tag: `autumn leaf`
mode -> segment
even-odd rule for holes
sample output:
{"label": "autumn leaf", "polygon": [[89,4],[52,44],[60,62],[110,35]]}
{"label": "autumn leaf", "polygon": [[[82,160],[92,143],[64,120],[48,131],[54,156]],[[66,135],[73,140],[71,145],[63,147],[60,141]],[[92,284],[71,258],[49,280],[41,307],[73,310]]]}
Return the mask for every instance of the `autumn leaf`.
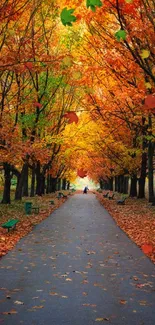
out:
{"label": "autumn leaf", "polygon": [[126,305],[125,304],[128,302],[125,300],[120,300],[120,304]]}
{"label": "autumn leaf", "polygon": [[146,49],[143,49],[140,54],[141,58],[144,59],[148,58],[150,54],[150,51]]}
{"label": "autumn leaf", "polygon": [[67,296],[61,296],[61,298],[67,299],[69,297]]}
{"label": "autumn leaf", "polygon": [[107,318],[96,318],[95,321],[101,322],[105,321],[109,321],[111,319]]}
{"label": "autumn leaf", "polygon": [[42,104],[38,102],[34,102],[34,106],[40,108],[42,107]]}
{"label": "autumn leaf", "polygon": [[151,89],[152,87],[152,86],[148,81],[147,83],[146,81],[145,86],[147,89]]}
{"label": "autumn leaf", "polygon": [[17,314],[17,311],[13,309],[7,312],[2,312],[3,315],[6,315]]}
{"label": "autumn leaf", "polygon": [[72,14],[74,11],[74,9],[67,9],[66,7],[62,10],[61,15],[61,19],[62,23],[64,26],[69,25],[67,26],[72,26],[72,22],[75,22],[76,21],[76,17],[73,15]]}
{"label": "autumn leaf", "polygon": [[145,105],[149,107],[147,108],[155,108],[155,95],[154,97],[155,94],[149,94],[145,99]]}
{"label": "autumn leaf", "polygon": [[141,247],[144,253],[147,254],[152,253],[153,249],[153,246],[150,244],[143,244]]}
{"label": "autumn leaf", "polygon": [[13,303],[19,305],[24,305],[24,302],[20,301],[19,302],[18,300]]}
{"label": "autumn leaf", "polygon": [[70,124],[74,122],[77,124],[78,122],[78,117],[75,112],[71,111],[68,112],[63,115],[63,116],[68,119],[68,123]]}
{"label": "autumn leaf", "polygon": [[77,174],[79,177],[83,178],[87,176],[87,172],[82,169],[78,169]]}

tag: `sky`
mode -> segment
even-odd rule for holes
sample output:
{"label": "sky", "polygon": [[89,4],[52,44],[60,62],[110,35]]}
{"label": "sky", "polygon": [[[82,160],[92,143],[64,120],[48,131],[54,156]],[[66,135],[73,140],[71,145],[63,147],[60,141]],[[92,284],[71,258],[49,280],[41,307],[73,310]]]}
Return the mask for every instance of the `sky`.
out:
{"label": "sky", "polygon": [[99,184],[95,184],[92,180],[87,177],[83,178],[77,177],[76,181],[71,185],[75,185],[76,189],[83,190],[85,186],[88,186],[89,189],[94,189],[99,187]]}

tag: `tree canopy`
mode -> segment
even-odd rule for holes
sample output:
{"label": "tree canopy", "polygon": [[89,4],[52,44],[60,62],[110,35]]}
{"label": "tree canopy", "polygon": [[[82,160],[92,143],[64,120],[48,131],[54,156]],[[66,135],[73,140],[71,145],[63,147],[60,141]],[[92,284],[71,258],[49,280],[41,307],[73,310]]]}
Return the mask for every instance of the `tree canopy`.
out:
{"label": "tree canopy", "polygon": [[155,37],[154,31],[155,23],[154,1],[138,0],[89,0],[85,1],[57,0],[35,0],[31,1],[23,0],[2,0],[0,7],[0,94],[0,162],[8,186],[13,175],[19,178],[16,194],[17,199],[21,198],[21,190],[23,186],[26,169],[36,173],[37,185],[36,194],[42,194],[45,180],[49,176],[53,179],[63,178],[70,182],[76,178],[79,170],[83,169],[95,182],[107,181],[113,177],[124,176],[139,179],[144,193],[145,179],[148,172],[149,180],[149,193],[150,201],[154,200],[153,180],[153,160],[155,144],[155,49],[154,45]]}

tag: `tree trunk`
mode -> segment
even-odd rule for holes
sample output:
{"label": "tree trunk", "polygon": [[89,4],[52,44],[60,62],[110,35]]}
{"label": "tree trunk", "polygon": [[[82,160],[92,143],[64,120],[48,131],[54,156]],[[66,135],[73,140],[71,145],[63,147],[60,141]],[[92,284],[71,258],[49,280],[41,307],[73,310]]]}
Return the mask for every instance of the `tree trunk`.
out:
{"label": "tree trunk", "polygon": [[22,166],[22,170],[21,172],[17,178],[17,185],[15,195],[15,200],[21,200],[22,198],[23,187],[25,175],[25,171],[27,170],[27,163],[24,163],[23,168]]}
{"label": "tree trunk", "polygon": [[66,179],[63,179],[62,184],[62,190],[66,190]]}
{"label": "tree trunk", "polygon": [[124,193],[124,175],[120,175],[120,193]]}
{"label": "tree trunk", "polygon": [[123,189],[123,193],[126,194],[128,194],[128,182],[129,178],[128,177],[124,177]]}
{"label": "tree trunk", "polygon": [[10,197],[11,181],[11,176],[10,171],[11,173],[10,165],[8,163],[4,163],[3,165],[4,171],[5,182],[4,184],[3,197],[1,203],[4,204],[10,204]]}
{"label": "tree trunk", "polygon": [[142,154],[141,168],[141,172],[138,184],[139,184],[138,193],[138,198],[145,198],[145,187],[146,173],[147,159],[147,155],[144,151]]}
{"label": "tree trunk", "polygon": [[45,194],[45,178],[44,174],[41,173],[40,178],[41,178],[40,181],[40,191],[41,195],[44,194]]}
{"label": "tree trunk", "polygon": [[154,188],[153,171],[153,156],[154,150],[153,146],[154,146],[152,142],[150,141],[149,140],[148,151],[148,173],[149,189],[149,202],[154,202]]}
{"label": "tree trunk", "polygon": [[46,181],[46,194],[49,194],[50,192],[50,174],[47,174]]}
{"label": "tree trunk", "polygon": [[109,179],[109,183],[108,181],[109,185],[109,190],[112,191],[113,191],[113,177],[112,177],[110,178]]}
{"label": "tree trunk", "polygon": [[[149,188],[149,202],[155,202],[154,190],[154,186],[153,171],[153,162],[154,148],[154,144],[150,139],[148,146],[148,172]],[[152,136],[152,120],[151,115],[149,115],[148,122],[149,128],[150,130],[149,135]]]}
{"label": "tree trunk", "polygon": [[119,177],[115,176],[115,190],[117,193],[118,189],[118,178]]}
{"label": "tree trunk", "polygon": [[31,182],[31,186],[30,197],[34,197],[35,193],[35,164],[33,164],[32,169]]}
{"label": "tree trunk", "polygon": [[70,188],[70,182],[68,180],[67,186],[67,190],[71,189]]}
{"label": "tree trunk", "polygon": [[28,190],[28,163],[25,163],[24,179],[23,184],[23,196],[28,197],[28,193],[29,195]]}
{"label": "tree trunk", "polygon": [[60,191],[61,189],[61,180],[62,179],[58,178],[57,183],[57,190]]}
{"label": "tree trunk", "polygon": [[41,162],[37,161],[36,172],[36,195],[39,195],[40,197],[41,193],[41,176],[40,167],[40,163]]}
{"label": "tree trunk", "polygon": [[121,185],[120,179],[121,181],[120,177],[121,177],[119,174],[118,179],[118,191],[120,194],[121,190],[121,186],[120,183]]}
{"label": "tree trunk", "polygon": [[50,181],[50,193],[53,192],[57,191],[56,190],[57,178],[52,178],[51,176]]}
{"label": "tree trunk", "polygon": [[131,178],[131,182],[130,193],[130,197],[137,197],[137,176],[135,175],[134,174]]}

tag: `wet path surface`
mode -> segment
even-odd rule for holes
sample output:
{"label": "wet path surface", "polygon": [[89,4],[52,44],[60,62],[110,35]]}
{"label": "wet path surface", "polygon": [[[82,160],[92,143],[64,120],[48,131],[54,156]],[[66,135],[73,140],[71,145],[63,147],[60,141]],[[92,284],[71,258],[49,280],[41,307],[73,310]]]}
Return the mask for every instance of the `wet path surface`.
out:
{"label": "wet path surface", "polygon": [[17,325],[94,325],[107,323],[121,325],[155,325],[155,267],[133,242],[119,229],[113,220],[92,194],[85,195],[77,194],[67,201],[47,219],[37,226],[27,237],[23,238],[13,250],[0,261],[0,324]]}

